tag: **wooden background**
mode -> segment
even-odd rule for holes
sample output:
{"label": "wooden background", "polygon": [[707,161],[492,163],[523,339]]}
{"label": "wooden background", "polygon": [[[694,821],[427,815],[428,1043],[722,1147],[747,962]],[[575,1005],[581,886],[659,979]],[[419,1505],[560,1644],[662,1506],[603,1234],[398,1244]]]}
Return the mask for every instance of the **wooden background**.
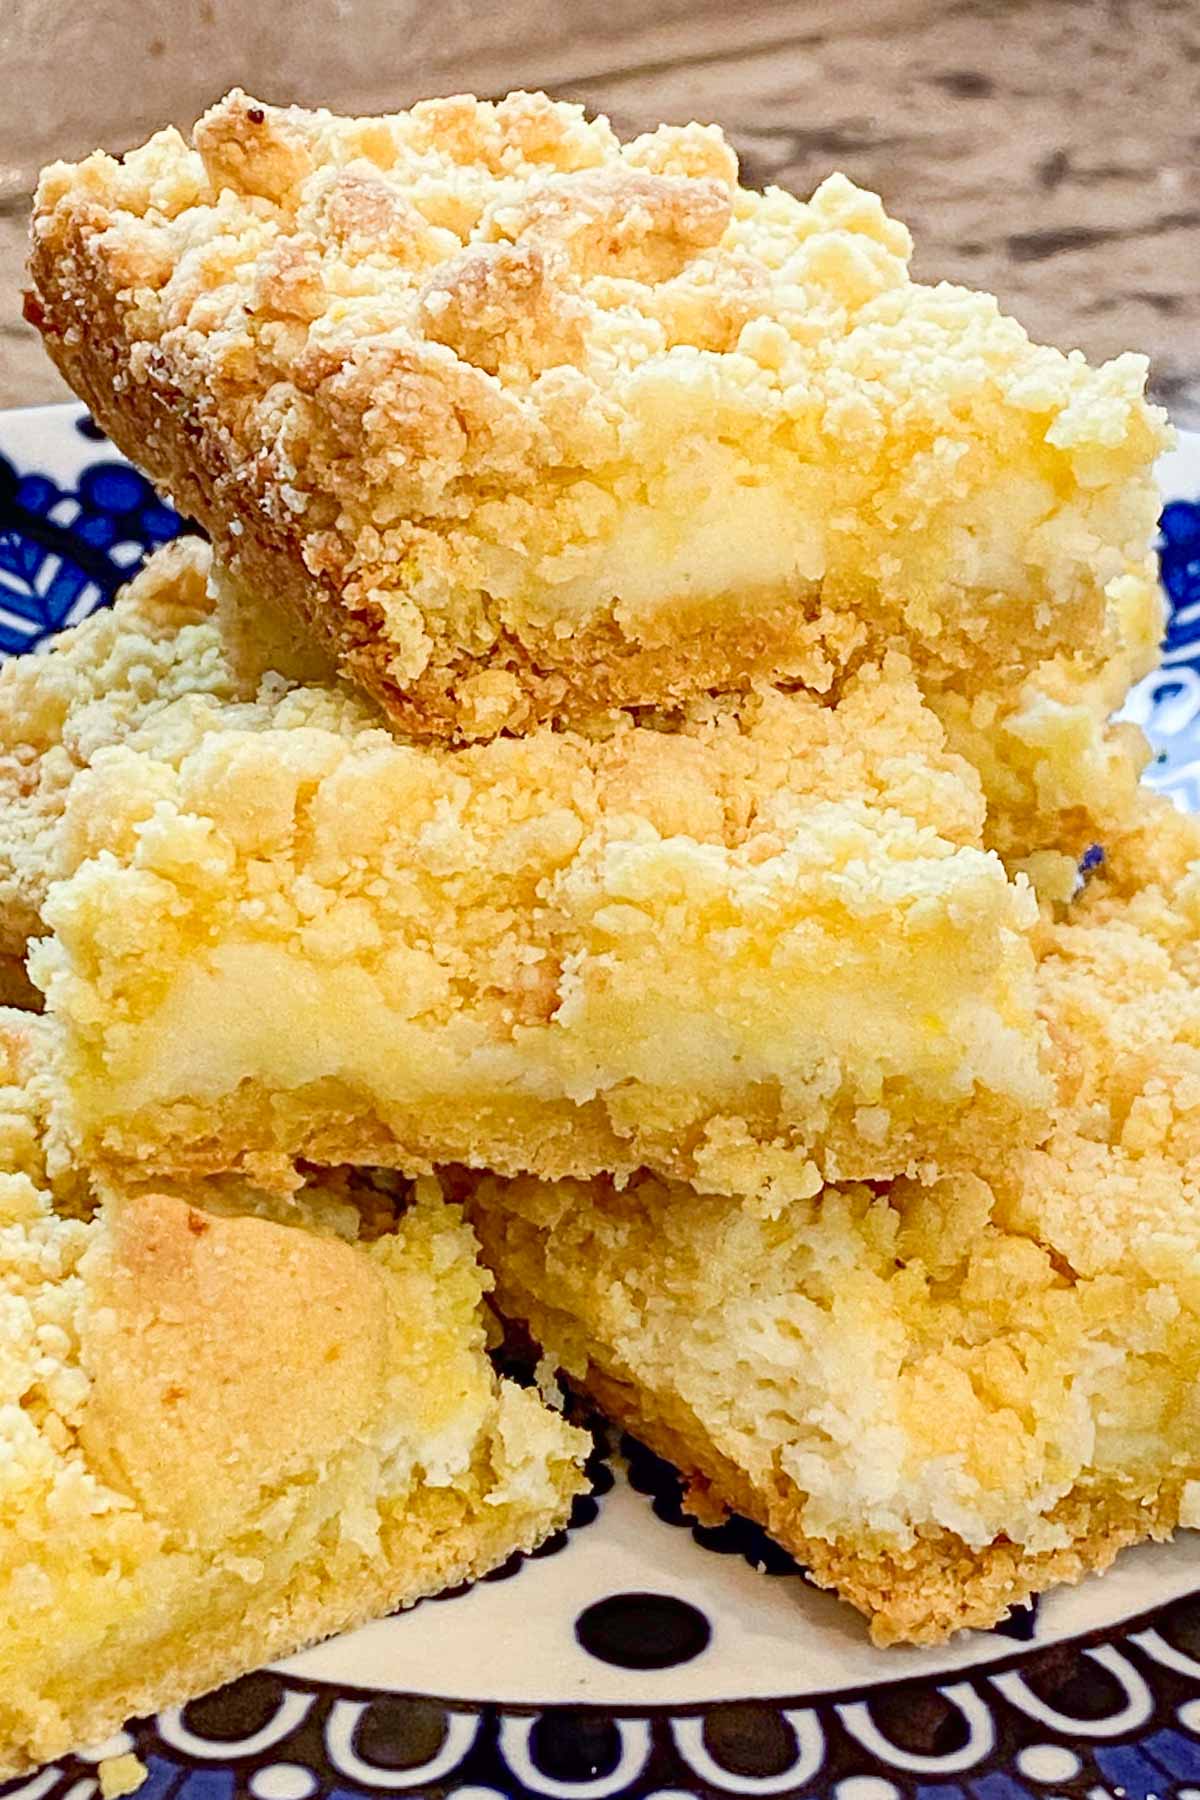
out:
{"label": "wooden background", "polygon": [[424,93],[540,86],[608,113],[621,131],[696,117],[724,122],[751,183],[779,182],[805,193],[834,166],[877,190],[918,235],[917,273],[991,287],[1036,335],[1102,357],[1131,346],[1151,354],[1154,389],[1182,424],[1200,425],[1200,0],[695,0],[501,0],[488,6],[449,0],[0,0],[0,406],[61,398],[63,389],[19,315],[25,217],[35,168],[51,156],[127,146],[168,118],[184,124],[234,81],[264,97],[359,110],[393,109]]}

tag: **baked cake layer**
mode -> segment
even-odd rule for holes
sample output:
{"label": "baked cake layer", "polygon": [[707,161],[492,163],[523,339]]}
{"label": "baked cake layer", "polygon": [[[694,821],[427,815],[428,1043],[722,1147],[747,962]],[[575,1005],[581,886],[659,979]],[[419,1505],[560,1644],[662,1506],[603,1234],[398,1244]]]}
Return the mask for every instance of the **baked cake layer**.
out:
{"label": "baked cake layer", "polygon": [[[842,1185],[766,1218],[725,1197],[680,1197],[648,1175],[627,1186],[476,1179],[469,1209],[498,1280],[498,1302],[610,1411],[686,1472],[702,1510],[722,1505],[753,1516],[827,1584],[867,1614],[877,1641],[937,1642],[960,1626],[989,1626],[1032,1592],[1106,1566],[1121,1546],[1200,1522],[1200,992],[1200,861],[1169,857],[1132,896],[1097,879],[1065,914],[1042,928],[1038,1004],[1053,1040],[1058,1092],[1052,1131],[1037,1149],[995,1143],[981,1173],[949,1177],[931,1187]],[[1200,850],[1180,834],[1174,851]]]}
{"label": "baked cake layer", "polygon": [[107,1737],[128,1718],[173,1705],[323,1637],[485,1572],[564,1524],[587,1441],[528,1391],[496,1378],[485,1352],[482,1297],[489,1284],[460,1213],[426,1180],[405,1208],[370,1193],[360,1205],[346,1177],[320,1177],[282,1206],[241,1182],[121,1188],[49,1180],[41,1153],[45,1023],[11,1012],[0,1017],[0,1676],[0,1778]]}
{"label": "baked cake layer", "polygon": [[[858,673],[837,707],[770,691],[735,704],[705,699],[667,720],[606,716],[589,733],[548,730],[457,750],[400,743],[351,692],[266,677],[248,700],[221,673],[219,614],[142,647],[162,604],[162,564],[135,582],[111,617],[89,621],[38,660],[0,672],[0,787],[7,768],[22,797],[0,810],[0,892],[14,890],[47,930],[29,965],[61,1027],[54,1126],[69,1155],[147,1170],[290,1169],[294,1160],[380,1162],[417,1172],[447,1161],[550,1175],[630,1174],[640,1166],[768,1202],[812,1192],[834,1173],[869,1177],[969,1163],[994,1136],[1036,1136],[1048,1094],[1033,996],[1032,894],[979,845],[983,811],[974,771],[953,755],[900,659]],[[173,552],[189,594],[207,551]],[[131,700],[131,671],[169,661]]]}
{"label": "baked cake layer", "polygon": [[715,127],[667,127],[622,144],[605,121],[536,94],[432,100],[390,117],[358,119],[266,106],[234,91],[183,137],[168,129],[119,161],[102,154],[44,171],[34,217],[31,311],[58,366],[118,443],[208,529],[245,585],[275,598],[412,734],[477,738],[616,705],[675,705],[691,694],[769,681],[829,692],[847,671],[899,644],[926,685],[1003,692],[1058,652],[1097,669],[1118,644],[1132,595],[1154,596],[1151,541],[1159,508],[1150,465],[1166,441],[1163,415],[1143,402],[1144,359],[1126,355],[1094,371],[1079,356],[1033,345],[990,296],[910,280],[910,237],[874,197],[835,174],[808,201],[740,188],[735,157]]}

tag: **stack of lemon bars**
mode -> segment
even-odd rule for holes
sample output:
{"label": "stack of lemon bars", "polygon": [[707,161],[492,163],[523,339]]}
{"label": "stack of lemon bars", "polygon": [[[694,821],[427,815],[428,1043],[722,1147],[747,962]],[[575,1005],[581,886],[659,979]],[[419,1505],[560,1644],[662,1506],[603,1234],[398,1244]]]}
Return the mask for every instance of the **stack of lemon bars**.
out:
{"label": "stack of lemon bars", "polygon": [[29,306],[52,357],[109,434],[206,533],[158,552],[112,606],[0,675],[0,952],[15,1005],[0,1014],[0,1773],[25,1768],[317,1638],[480,1573],[560,1527],[582,1482],[586,1435],[488,1361],[498,1316],[531,1337],[551,1369],[680,1468],[697,1510],[746,1513],[863,1614],[877,1642],[936,1642],[1200,1516],[1200,830],[1137,786],[1147,744],[1111,715],[1157,656],[1154,459],[1168,439],[1135,355],[1102,366],[1034,344],[986,295],[911,280],[907,230],[836,174],[808,200],[745,190],[719,130],[666,126],[622,144],[605,120],[537,95],[436,100],[380,119],[272,108],[234,92],[182,135],[45,171],[35,211]]}

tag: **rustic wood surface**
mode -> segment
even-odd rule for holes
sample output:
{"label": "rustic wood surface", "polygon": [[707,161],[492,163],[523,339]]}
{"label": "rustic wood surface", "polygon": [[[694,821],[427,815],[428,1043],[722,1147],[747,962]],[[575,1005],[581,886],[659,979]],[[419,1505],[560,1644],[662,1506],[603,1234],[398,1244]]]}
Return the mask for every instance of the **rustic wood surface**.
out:
{"label": "rustic wood surface", "polygon": [[808,190],[834,166],[875,189],[915,228],[918,273],[993,288],[1035,335],[1101,358],[1130,346],[1150,353],[1153,387],[1180,424],[1200,426],[1200,0],[617,0],[503,0],[490,7],[454,0],[122,0],[0,0],[0,61],[6,96],[0,116],[0,406],[62,398],[63,388],[19,315],[25,224],[31,182],[41,161],[104,145],[123,148],[168,118],[183,124],[235,81],[265,97],[358,110],[393,109],[424,93],[540,86],[608,113],[623,132],[664,120],[720,119],[742,156],[746,180]]}

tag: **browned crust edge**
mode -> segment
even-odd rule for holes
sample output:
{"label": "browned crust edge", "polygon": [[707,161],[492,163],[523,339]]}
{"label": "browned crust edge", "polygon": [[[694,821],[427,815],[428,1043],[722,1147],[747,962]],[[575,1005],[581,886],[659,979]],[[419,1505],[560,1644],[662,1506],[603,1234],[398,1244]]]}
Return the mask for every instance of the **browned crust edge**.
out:
{"label": "browned crust edge", "polygon": [[[696,1416],[677,1396],[659,1394],[642,1386],[602,1346],[594,1346],[582,1385],[606,1415],[680,1470],[698,1514],[733,1511],[755,1522],[802,1564],[816,1585],[831,1589],[866,1617],[875,1644],[939,1645],[962,1629],[990,1629],[1022,1602],[1054,1585],[1076,1585],[1084,1576],[1107,1569],[1121,1550],[1142,1541],[1168,1538],[1178,1522],[1179,1488],[1163,1491],[1150,1503],[1075,1489],[1049,1515],[1073,1540],[1063,1548],[1033,1552],[1002,1538],[978,1550],[945,1529],[920,1536],[908,1551],[868,1550],[808,1536],[799,1523],[802,1495],[780,1475],[770,1491],[756,1487],[742,1470],[719,1451]],[[526,1325],[539,1344],[554,1346],[553,1315],[522,1289],[507,1288],[491,1235],[484,1232],[484,1254],[498,1276],[496,1303],[503,1314]]]}
{"label": "browned crust edge", "polygon": [[482,1488],[474,1511],[465,1498],[449,1504],[445,1490],[429,1490],[418,1496],[390,1546],[388,1561],[369,1562],[353,1580],[340,1586],[334,1603],[306,1582],[304,1567],[298,1569],[285,1602],[267,1617],[246,1616],[233,1643],[212,1632],[195,1634],[187,1646],[187,1657],[168,1675],[153,1669],[116,1694],[93,1697],[55,1725],[43,1720],[33,1727],[23,1717],[10,1714],[0,1694],[0,1781],[28,1772],[82,1744],[102,1741],[127,1721],[199,1696],[254,1668],[481,1575],[505,1560],[516,1548],[527,1552],[565,1522],[574,1494],[587,1486],[581,1471],[563,1480],[556,1507],[515,1532],[511,1507],[485,1505]]}
{"label": "browned crust edge", "polygon": [[30,980],[24,959],[24,943],[17,949],[10,950],[0,934],[0,1006],[41,1013],[43,1006],[43,996]]}
{"label": "browned crust edge", "polygon": [[[70,1120],[64,1121],[76,1149],[92,1167],[117,1177],[206,1176],[240,1169],[275,1191],[293,1188],[296,1163],[375,1165],[417,1176],[451,1163],[510,1177],[532,1174],[546,1180],[589,1179],[605,1173],[624,1180],[645,1166],[686,1183],[698,1179],[697,1156],[705,1129],[720,1125],[728,1115],[698,1116],[691,1131],[666,1134],[647,1128],[626,1133],[616,1130],[602,1099],[541,1101],[534,1132],[528,1113],[511,1111],[502,1097],[434,1110],[423,1101],[379,1115],[373,1102],[332,1080],[289,1092],[278,1106],[264,1107],[262,1090],[248,1081],[222,1099],[219,1119],[210,1105],[182,1099],[107,1118],[98,1127],[76,1135]],[[985,1094],[957,1115],[941,1114],[937,1132],[939,1171],[974,1168],[983,1142],[1003,1141],[1013,1130],[1014,1113],[1004,1102]],[[839,1106],[822,1133],[819,1157],[839,1180],[876,1179],[879,1174],[879,1145],[865,1145],[854,1129],[854,1105]],[[763,1150],[801,1152],[794,1138],[767,1119],[757,1122],[743,1111],[735,1116],[739,1130]],[[922,1145],[910,1128],[889,1139],[887,1154],[894,1173],[922,1171]]]}
{"label": "browned crust edge", "polygon": [[[211,535],[220,555],[250,589],[269,594],[350,679],[371,695],[400,730],[414,737],[457,743],[583,719],[613,708],[671,708],[701,691],[739,693],[762,685],[796,686],[831,695],[867,652],[867,636],[852,606],[825,607],[819,585],[720,614],[683,597],[662,610],[667,623],[639,640],[626,635],[612,615],[561,638],[552,630],[501,633],[483,656],[436,638],[433,661],[406,686],[394,678],[379,605],[305,563],[304,536],[269,516],[262,465],[235,443],[207,396],[184,390],[156,348],[142,344],[136,374],[112,272],[76,216],[52,236],[34,236],[26,310],[57,367],[116,445]],[[979,663],[994,681],[1029,670],[995,662],[1003,642],[993,634]],[[1061,646],[1047,641],[1038,656]]]}
{"label": "browned crust edge", "polygon": [[[103,261],[76,231],[65,250],[75,276],[63,272],[64,253],[35,238],[29,267],[35,287],[25,306],[58,369],[118,448],[148,473],[179,510],[201,522],[240,583],[271,596],[409,736],[447,741],[482,738],[622,707],[674,705],[700,690],[742,691],[771,681],[832,679],[824,622],[795,597],[752,614],[738,613],[733,631],[701,617],[688,631],[673,630],[669,643],[632,641],[611,618],[563,639],[548,631],[520,639],[508,632],[482,658],[444,644],[421,676],[403,687],[390,672],[379,607],[362,599],[350,606],[335,578],[306,568],[301,534],[284,530],[265,511],[254,461],[234,458],[234,447],[202,396],[191,396],[173,381],[162,356],[150,350],[143,375],[130,374],[124,323]],[[831,627],[843,636],[849,622],[833,618]]]}

